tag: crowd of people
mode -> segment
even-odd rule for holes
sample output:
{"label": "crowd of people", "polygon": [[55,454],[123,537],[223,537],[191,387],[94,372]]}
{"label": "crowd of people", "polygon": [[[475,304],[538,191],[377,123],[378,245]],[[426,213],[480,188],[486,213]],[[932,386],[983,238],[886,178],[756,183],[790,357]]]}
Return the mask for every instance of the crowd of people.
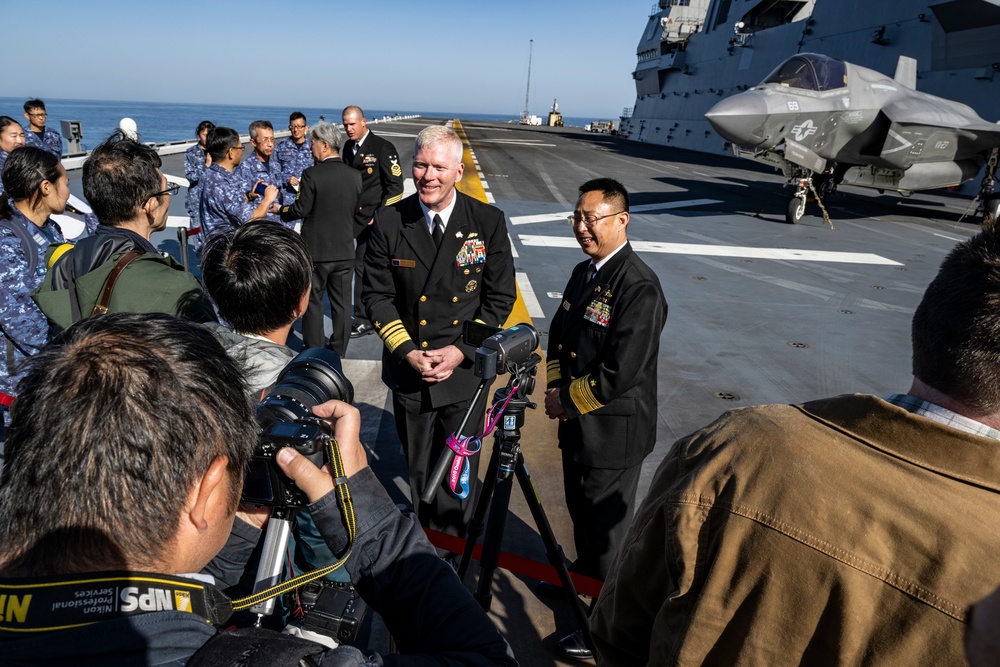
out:
{"label": "crowd of people", "polygon": [[[392,143],[372,133],[357,105],[342,110],[343,127],[291,113],[288,138],[276,143],[271,122],[250,122],[248,157],[237,130],[203,121],[186,156],[187,210],[198,233],[203,283],[152,243],[180,189],[167,181],[156,150],[119,131],[100,144],[83,163],[82,185],[98,225],[89,236],[69,245],[52,217],[67,207],[68,181],[40,99],[25,103],[26,126],[0,115],[1,391],[6,401],[0,495],[0,653],[14,664],[382,664],[383,657],[355,646],[330,647],[252,627],[227,632],[229,590],[239,582],[269,520],[268,510],[239,502],[245,472],[258,435],[253,408],[295,354],[286,344],[299,318],[304,344],[345,355],[350,339],[375,333],[382,342],[382,372],[407,465],[413,512],[400,513],[367,465],[358,410],[336,399],[311,408],[334,432],[344,467],[335,474],[285,447],[273,461],[310,501],[295,519],[312,568],[345,557],[343,574],[385,621],[400,652],[385,664],[517,664],[509,646],[454,573],[454,555],[431,547],[422,528],[465,537],[477,497],[478,452],[458,452],[448,482],[429,490],[431,471],[469,411],[467,435],[481,435],[486,404],[469,405],[476,388],[475,349],[461,335],[468,319],[503,328],[516,299],[513,258],[504,213],[457,190],[465,171],[462,140],[447,126],[426,126],[415,138],[411,172],[416,193],[403,198],[403,167]],[[792,406],[762,406],[735,411],[673,445],[639,508],[635,507],[640,467],[655,445],[657,360],[668,307],[658,278],[628,243],[629,193],[612,177],[583,182],[569,223],[585,258],[573,269],[549,328],[543,411],[558,424],[566,504],[573,524],[574,572],[606,582],[589,610],[590,626],[559,641],[561,655],[606,664],[956,664],[966,653],[974,665],[994,663],[1000,592],[970,612],[994,588],[1000,484],[1000,321],[1000,234],[989,228],[951,251],[912,319],[914,383],[905,394],[844,396]],[[323,294],[331,300],[332,332],[324,331]]]}

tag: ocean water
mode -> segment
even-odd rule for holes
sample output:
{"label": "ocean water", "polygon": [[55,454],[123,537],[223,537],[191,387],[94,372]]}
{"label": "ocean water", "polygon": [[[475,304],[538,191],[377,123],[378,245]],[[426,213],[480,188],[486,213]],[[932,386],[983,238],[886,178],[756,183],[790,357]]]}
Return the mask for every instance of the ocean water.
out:
{"label": "ocean water", "polygon": [[[257,106],[54,99],[45,99],[48,116],[47,125],[60,132],[60,120],[81,121],[83,134],[82,144],[85,150],[93,148],[117,128],[123,116],[135,120],[142,142],[164,143],[194,140],[195,129],[202,120],[209,120],[218,125],[231,127],[242,133],[246,133],[248,124],[253,120],[264,119],[271,121],[277,131],[287,129],[289,114],[295,110],[302,111],[311,124],[324,115],[329,122],[340,122],[341,108],[288,108]],[[401,109],[365,109],[368,120],[385,116],[417,114],[429,118],[456,118],[473,121],[516,122],[517,114],[479,114]],[[22,98],[0,97],[0,115],[8,115],[25,124]],[[598,118],[563,117],[566,125],[582,126]]]}

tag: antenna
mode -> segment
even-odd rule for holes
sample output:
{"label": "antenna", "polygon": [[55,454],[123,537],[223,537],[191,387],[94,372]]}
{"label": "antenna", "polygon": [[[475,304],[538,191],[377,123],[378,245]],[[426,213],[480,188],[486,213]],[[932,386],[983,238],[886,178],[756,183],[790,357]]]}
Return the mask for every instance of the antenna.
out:
{"label": "antenna", "polygon": [[530,82],[533,46],[533,38],[529,42],[529,53],[528,72],[526,88],[525,103],[524,110],[522,114],[522,119],[526,119],[530,116],[529,105]]}

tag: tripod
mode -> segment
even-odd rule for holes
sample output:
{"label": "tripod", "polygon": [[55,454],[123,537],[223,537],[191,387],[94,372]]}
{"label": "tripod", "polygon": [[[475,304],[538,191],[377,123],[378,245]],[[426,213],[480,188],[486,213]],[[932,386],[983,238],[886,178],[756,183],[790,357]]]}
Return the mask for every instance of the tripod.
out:
{"label": "tripod", "polygon": [[[492,582],[498,563],[514,477],[516,477],[546,549],[547,559],[556,569],[562,584],[570,599],[572,608],[587,645],[593,651],[588,618],[566,566],[563,551],[556,539],[533,486],[530,475],[525,465],[520,443],[520,428],[524,425],[524,409],[537,407],[525,397],[534,389],[534,374],[541,359],[537,354],[532,354],[531,359],[513,375],[505,388],[494,392],[493,406],[504,402],[512,390],[515,394],[509,401],[494,435],[494,447],[484,480],[483,486],[468,532],[466,544],[458,571],[459,578],[464,581],[476,543],[485,530],[481,560],[481,569],[476,591],[474,596],[484,610],[489,610],[492,600]],[[488,523],[484,523],[488,513]]]}

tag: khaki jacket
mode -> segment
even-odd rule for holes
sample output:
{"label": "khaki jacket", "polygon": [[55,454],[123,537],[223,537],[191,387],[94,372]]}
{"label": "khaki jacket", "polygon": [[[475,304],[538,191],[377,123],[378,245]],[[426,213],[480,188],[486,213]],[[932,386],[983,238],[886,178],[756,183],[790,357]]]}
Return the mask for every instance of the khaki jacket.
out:
{"label": "khaki jacket", "polygon": [[1000,578],[1000,443],[959,431],[910,413],[873,396],[852,395],[793,406],[764,406],[731,411],[708,427],[678,442],[660,467],[619,554],[616,571],[606,584],[591,620],[600,665],[964,665],[962,641],[969,606],[995,588]]}

